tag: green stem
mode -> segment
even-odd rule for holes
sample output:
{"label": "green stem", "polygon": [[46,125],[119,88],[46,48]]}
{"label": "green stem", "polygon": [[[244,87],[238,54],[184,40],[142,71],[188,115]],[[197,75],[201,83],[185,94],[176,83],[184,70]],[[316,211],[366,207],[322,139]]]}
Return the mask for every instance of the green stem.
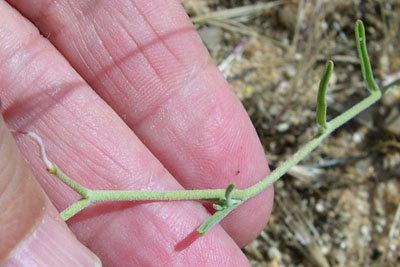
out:
{"label": "green stem", "polygon": [[[203,190],[192,190],[170,191],[130,191],[108,190],[95,190],[91,191],[90,198],[92,202],[109,201],[127,201],[150,200],[213,200],[211,201],[217,200],[225,195],[225,190],[221,189],[207,189]],[[233,191],[237,192],[238,190]]]}
{"label": "green stem", "polygon": [[[222,189],[191,190],[171,191],[133,191],[111,190],[90,190],[83,187],[76,183],[55,167],[56,169],[48,170],[81,195],[83,198],[73,204],[61,213],[61,216],[65,221],[92,203],[96,202],[113,201],[129,201],[152,200],[164,201],[169,200],[207,200],[216,201],[224,197],[227,191]],[[376,91],[366,98],[345,112],[329,122],[324,132],[318,135],[301,148],[301,149],[258,183],[244,190],[234,190],[230,192],[230,198],[241,200],[240,203],[256,195],[275,182],[288,171],[291,167],[295,165],[303,159],[313,150],[328,136],[335,130],[355,116],[379,100],[381,96],[380,91]],[[234,205],[234,207],[230,207],[225,215],[235,208],[240,205]]]}
{"label": "green stem", "polygon": [[373,104],[379,100],[381,96],[380,91],[374,91],[371,95],[360,102],[348,110],[344,113],[338,116],[334,119],[327,123],[327,127],[325,131],[310,141],[305,145],[296,153],[262,180],[256,184],[244,190],[244,196],[241,196],[242,198],[247,199],[257,194],[276,181],[290,169],[290,168],[298,163],[313,150],[329,135],[335,130],[342,125]]}
{"label": "green stem", "polygon": [[218,211],[203,223],[198,230],[198,234],[204,234],[208,231],[216,224],[246,200],[256,195],[278,180],[281,177],[292,167],[298,163],[303,159],[323,141],[329,135],[338,128],[367,108],[376,102],[381,98],[382,93],[386,93],[392,88],[400,84],[400,78],[394,81],[388,85],[383,87],[381,91],[375,82],[367,52],[364,28],[362,22],[358,21],[356,24],[356,39],[357,49],[360,59],[363,78],[367,85],[370,95],[366,98],[342,114],[330,121],[326,123],[326,104],[325,95],[329,80],[333,67],[333,62],[328,62],[320,85],[317,109],[317,121],[320,126],[320,130],[316,137],[303,146],[300,150],[282,164],[259,182],[248,188],[243,190],[234,190],[234,185],[232,184],[225,189],[166,191],[144,191],[90,190],[78,184],[63,173],[53,164],[46,157],[43,144],[40,138],[34,134],[30,135],[36,139],[41,147],[44,161],[48,167],[48,171],[53,174],[83,197],[63,211],[60,215],[65,221],[89,205],[94,202],[111,201],[168,200],[199,200],[218,201]]}
{"label": "green stem", "polygon": [[[380,91],[377,91],[334,119],[327,123],[327,127],[325,132],[310,141],[305,145],[296,153],[266,177],[256,184],[244,190],[233,190],[231,193],[231,197],[235,199],[245,200],[257,194],[276,181],[292,167],[303,159],[313,150],[329,135],[335,130],[355,116],[379,100],[381,96]],[[127,201],[150,200],[157,200],[161,201],[166,200],[216,200],[225,196],[226,190],[220,189],[208,189],[204,190],[192,190],[170,191],[134,191],[112,190],[90,190],[89,197],[91,202],[114,201]]]}
{"label": "green stem", "polygon": [[77,201],[60,213],[61,218],[65,221],[72,217],[73,216],[77,213],[85,208],[91,204],[91,201],[88,199],[81,199]]}
{"label": "green stem", "polygon": [[52,166],[49,170],[48,168],[48,172],[56,176],[57,177],[68,186],[84,198],[88,198],[88,195],[90,190],[82,186],[70,178],[65,174],[53,163],[52,162]]}

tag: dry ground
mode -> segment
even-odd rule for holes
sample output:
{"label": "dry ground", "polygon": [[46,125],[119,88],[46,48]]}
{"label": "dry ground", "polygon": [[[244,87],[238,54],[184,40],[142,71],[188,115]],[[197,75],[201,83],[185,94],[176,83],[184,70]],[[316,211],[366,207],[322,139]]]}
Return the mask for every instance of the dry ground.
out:
{"label": "dry ground", "polygon": [[[353,26],[357,19],[362,19],[365,25],[369,51],[378,84],[382,85],[400,77],[400,1],[338,0],[334,1],[304,0],[265,1],[247,0],[242,1],[226,0],[181,0],[212,56],[245,106],[256,128],[266,153],[271,169],[276,167],[316,133],[315,114],[317,88],[325,62],[331,58],[335,63],[335,69],[328,92],[328,117],[332,118],[367,95],[361,76],[359,63],[356,55]],[[276,194],[274,209],[270,221],[259,237],[246,247],[244,251],[254,266],[399,266],[400,257],[400,87],[380,102],[337,131],[304,161],[275,184]]]}

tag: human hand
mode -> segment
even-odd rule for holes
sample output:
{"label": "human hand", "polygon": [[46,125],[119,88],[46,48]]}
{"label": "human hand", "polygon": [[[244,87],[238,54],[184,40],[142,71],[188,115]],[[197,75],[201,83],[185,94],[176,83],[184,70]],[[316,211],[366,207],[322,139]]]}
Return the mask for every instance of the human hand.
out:
{"label": "human hand", "polygon": [[[206,50],[178,1],[126,1],[37,1],[9,1],[21,14],[4,2],[0,2],[0,75],[3,115],[9,128],[34,132],[43,138],[50,158],[62,170],[81,184],[92,189],[147,190],[169,190],[223,188],[233,182],[239,189],[248,187],[267,175],[268,169],[261,145],[246,112],[210,59]],[[194,230],[210,215],[200,203],[187,201],[151,202],[117,202],[97,204],[89,207],[68,221],[68,225],[79,241],[75,240],[53,206],[60,211],[76,200],[77,195],[45,171],[35,143],[23,136],[15,135],[20,150],[44,192],[39,187],[21,159],[10,134],[1,118],[0,135],[0,237],[0,260],[4,259],[4,265],[75,266],[89,266],[94,263],[94,257],[82,244],[95,253],[106,266],[245,266],[248,262],[239,248],[254,239],[262,229],[269,215],[272,203],[273,192],[271,187],[242,205],[204,236],[199,237]],[[40,35],[31,22],[35,24],[48,40]]]}

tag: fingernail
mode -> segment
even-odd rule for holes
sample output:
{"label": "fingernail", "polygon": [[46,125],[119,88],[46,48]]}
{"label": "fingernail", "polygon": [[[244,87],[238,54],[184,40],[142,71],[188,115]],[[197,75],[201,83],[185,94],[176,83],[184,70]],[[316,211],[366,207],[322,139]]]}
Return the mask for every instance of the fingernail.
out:
{"label": "fingernail", "polygon": [[44,214],[39,226],[31,233],[27,239],[22,241],[15,250],[11,252],[9,256],[5,261],[5,266],[97,266],[102,266],[100,259],[77,240],[70,230],[61,223],[47,214]]}

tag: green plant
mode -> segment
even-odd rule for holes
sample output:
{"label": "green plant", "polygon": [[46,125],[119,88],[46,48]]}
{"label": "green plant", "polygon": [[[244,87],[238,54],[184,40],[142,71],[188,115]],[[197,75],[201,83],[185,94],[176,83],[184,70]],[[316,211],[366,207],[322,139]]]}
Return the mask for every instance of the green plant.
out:
{"label": "green plant", "polygon": [[260,181],[247,189],[239,190],[235,190],[233,183],[225,189],[201,190],[165,191],[145,191],[91,190],[84,187],[72,180],[66,175],[53,163],[48,160],[42,140],[36,134],[28,132],[27,134],[36,140],[40,144],[42,156],[47,168],[48,172],[54,175],[80,195],[82,198],[61,212],[61,216],[65,221],[92,203],[104,201],[122,201],[155,200],[161,201],[170,200],[203,200],[215,202],[213,206],[216,212],[205,221],[196,231],[201,235],[207,233],[214,225],[218,223],[233,210],[250,198],[256,195],[275,182],[319,145],[323,140],[339,127],[376,102],[386,93],[391,89],[400,84],[400,78],[386,86],[379,88],[375,82],[367,52],[364,28],[361,21],[357,21],[355,30],[357,49],[361,63],[362,75],[368,89],[370,95],[360,102],[345,112],[328,122],[326,116],[327,105],[325,99],[326,92],[330,77],[333,70],[333,62],[329,61],[326,66],[320,84],[317,102],[317,122],[319,126],[319,130],[315,137],[301,148],[301,149],[281,165]]}

